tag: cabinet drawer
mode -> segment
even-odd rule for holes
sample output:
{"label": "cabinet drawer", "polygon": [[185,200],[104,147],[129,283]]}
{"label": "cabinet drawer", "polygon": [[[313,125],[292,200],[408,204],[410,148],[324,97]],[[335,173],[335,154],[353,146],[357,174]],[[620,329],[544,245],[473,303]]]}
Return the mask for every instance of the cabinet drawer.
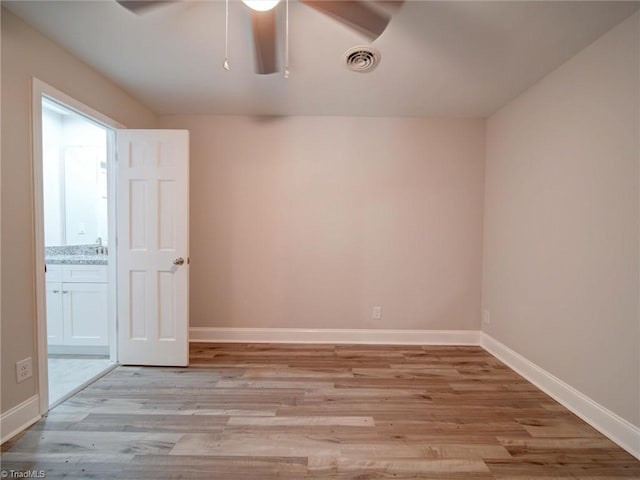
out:
{"label": "cabinet drawer", "polygon": [[62,265],[62,282],[87,283],[107,283],[108,280],[107,265]]}
{"label": "cabinet drawer", "polygon": [[62,282],[62,265],[59,265],[46,265],[46,274],[45,276],[46,282]]}

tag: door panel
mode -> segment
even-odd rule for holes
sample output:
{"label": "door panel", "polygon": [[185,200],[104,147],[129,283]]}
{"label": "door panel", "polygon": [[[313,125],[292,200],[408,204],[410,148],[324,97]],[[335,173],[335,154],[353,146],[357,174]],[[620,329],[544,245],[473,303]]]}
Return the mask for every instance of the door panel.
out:
{"label": "door panel", "polygon": [[[188,140],[188,131],[166,130],[118,130],[118,275],[119,359],[122,364],[184,366],[188,364]],[[182,263],[175,260],[184,259]]]}

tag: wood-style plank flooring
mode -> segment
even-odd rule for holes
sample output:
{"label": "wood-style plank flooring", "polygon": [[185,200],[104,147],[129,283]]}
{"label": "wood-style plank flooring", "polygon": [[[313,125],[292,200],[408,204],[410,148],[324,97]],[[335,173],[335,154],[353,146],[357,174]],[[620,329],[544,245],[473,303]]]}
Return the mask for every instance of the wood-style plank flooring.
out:
{"label": "wood-style plank flooring", "polygon": [[235,480],[302,479],[510,479],[579,480],[640,479],[640,462],[478,347],[423,347],[235,344],[228,345],[193,344],[190,368],[120,367],[49,413],[42,421],[2,446],[2,470],[45,471],[46,478],[109,479],[231,479]]}

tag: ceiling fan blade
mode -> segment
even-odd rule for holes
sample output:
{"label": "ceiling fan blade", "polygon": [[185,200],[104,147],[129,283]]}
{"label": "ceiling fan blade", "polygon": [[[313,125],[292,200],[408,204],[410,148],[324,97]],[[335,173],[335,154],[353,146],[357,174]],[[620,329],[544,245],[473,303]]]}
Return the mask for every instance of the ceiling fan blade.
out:
{"label": "ceiling fan blade", "polygon": [[166,4],[172,3],[177,0],[117,0],[115,1],[125,8],[133,13],[137,14],[141,14],[146,11],[161,5]]}
{"label": "ceiling fan blade", "polygon": [[329,0],[301,0],[301,2],[329,16],[366,36],[371,41],[380,36],[387,26],[392,16],[386,11],[376,6],[376,2],[371,2],[356,0],[333,1]]}
{"label": "ceiling fan blade", "polygon": [[269,74],[277,72],[276,33],[276,25],[275,8],[267,11],[251,11],[251,18],[255,50],[256,73],[261,74]]}

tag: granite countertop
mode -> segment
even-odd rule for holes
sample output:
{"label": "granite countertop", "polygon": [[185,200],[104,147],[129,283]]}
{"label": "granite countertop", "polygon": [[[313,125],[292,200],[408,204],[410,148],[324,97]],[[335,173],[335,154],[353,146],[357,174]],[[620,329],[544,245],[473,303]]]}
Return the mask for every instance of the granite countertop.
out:
{"label": "granite countertop", "polygon": [[45,248],[45,264],[51,264],[89,265],[108,265],[107,246],[95,245],[50,246]]}
{"label": "granite countertop", "polygon": [[61,264],[84,265],[108,265],[108,259],[107,255],[99,255],[77,254],[73,255],[55,254],[45,256],[45,264]]}

